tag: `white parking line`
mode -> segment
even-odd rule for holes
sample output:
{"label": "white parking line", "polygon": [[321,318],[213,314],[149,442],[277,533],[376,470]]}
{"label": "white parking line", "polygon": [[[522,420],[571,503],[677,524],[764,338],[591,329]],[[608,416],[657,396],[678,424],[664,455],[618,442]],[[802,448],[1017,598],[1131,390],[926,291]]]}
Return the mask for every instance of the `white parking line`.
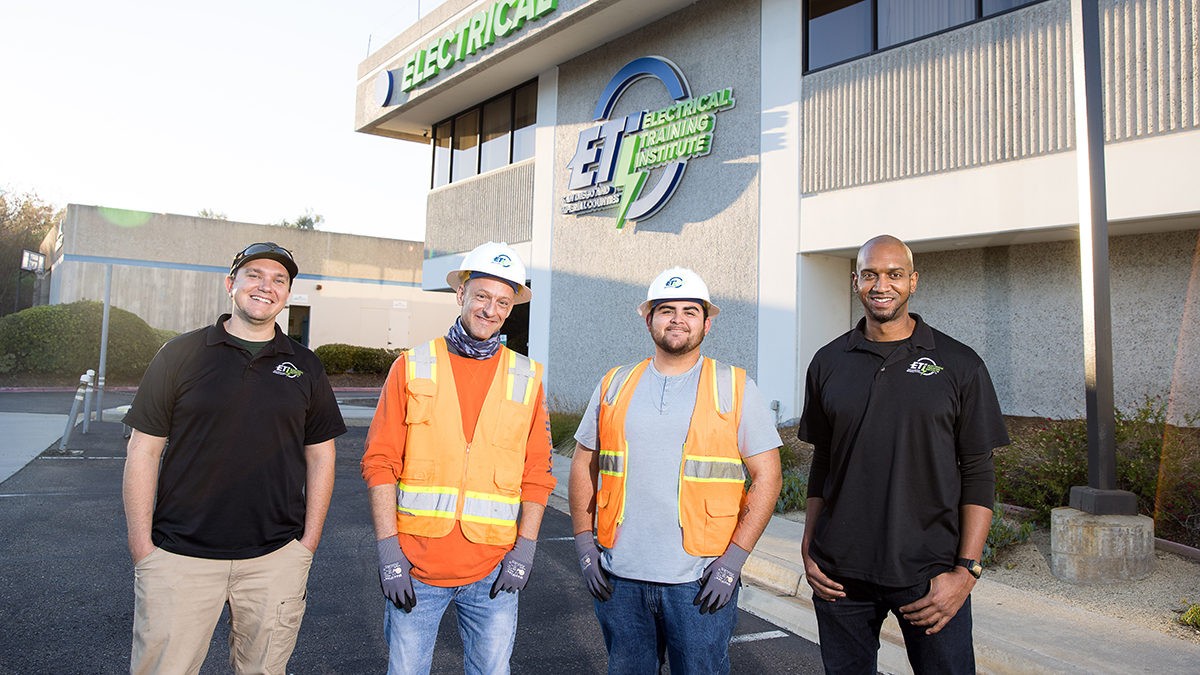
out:
{"label": "white parking line", "polygon": [[730,641],[731,644],[746,642],[750,642],[776,638],[787,637],[787,633],[778,630],[769,631],[749,634],[737,635],[732,637]]}

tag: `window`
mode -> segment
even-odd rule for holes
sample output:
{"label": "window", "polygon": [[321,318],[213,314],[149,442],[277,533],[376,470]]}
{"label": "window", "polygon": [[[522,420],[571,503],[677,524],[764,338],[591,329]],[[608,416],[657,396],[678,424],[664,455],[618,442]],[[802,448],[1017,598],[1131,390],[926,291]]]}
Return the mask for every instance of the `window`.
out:
{"label": "window", "polygon": [[438,187],[450,183],[450,164],[452,129],[452,124],[448,121],[435,126],[433,144],[433,172],[432,187]]}
{"label": "window", "polygon": [[507,165],[509,161],[512,107],[512,94],[507,94],[484,104],[483,109],[483,121],[480,172],[484,172]]}
{"label": "window", "polygon": [[451,165],[451,182],[455,182],[478,174],[479,150],[479,124],[480,110],[476,108],[454,117],[453,146]]}
{"label": "window", "polygon": [[877,0],[878,22],[878,48],[886,48],[967,23],[975,19],[975,0]]}
{"label": "window", "polygon": [[537,88],[535,80],[460,113],[435,125],[433,129],[433,164],[431,185],[435,188],[530,158],[534,155],[534,132],[536,127]]}
{"label": "window", "polygon": [[534,157],[534,139],[536,126],[537,100],[537,90],[536,83],[530,83],[515,90],[514,95],[513,143],[512,154],[512,161],[516,162]]}
{"label": "window", "polygon": [[805,71],[812,71],[840,63],[973,22],[1042,0],[806,0],[805,5]]}
{"label": "window", "polygon": [[808,69],[816,69],[872,52],[872,21],[870,0],[862,0],[857,2],[841,0],[811,0],[809,4],[808,35]]}

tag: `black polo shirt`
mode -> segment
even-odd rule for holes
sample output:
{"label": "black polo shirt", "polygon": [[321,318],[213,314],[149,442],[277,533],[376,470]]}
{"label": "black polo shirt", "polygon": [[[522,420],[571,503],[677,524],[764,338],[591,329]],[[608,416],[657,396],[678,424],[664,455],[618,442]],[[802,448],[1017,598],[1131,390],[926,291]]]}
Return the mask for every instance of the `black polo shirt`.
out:
{"label": "black polo shirt", "polygon": [[290,339],[276,326],[275,338],[254,356],[235,341],[222,326],[230,315],[225,314],[214,325],[179,336],[165,344],[148,367],[124,422],[146,434],[170,438],[160,468],[152,532],[152,543],[176,554],[213,559],[245,559],[267,554],[304,535],[306,467],[303,446],[325,442],[345,432],[345,426],[322,364],[311,351]]}
{"label": "black polo shirt", "polygon": [[808,525],[815,528],[809,553],[826,574],[895,587],[913,586],[953,567],[958,552],[960,504],[976,504],[992,509],[994,497],[993,449],[1009,443],[998,401],[985,364],[971,348],[930,327],[915,313],[916,327],[910,339],[889,347],[869,342],[864,335],[865,320],[818,351],[807,370],[805,404],[797,436],[816,447],[808,486],[809,496],[825,499],[820,518]]}

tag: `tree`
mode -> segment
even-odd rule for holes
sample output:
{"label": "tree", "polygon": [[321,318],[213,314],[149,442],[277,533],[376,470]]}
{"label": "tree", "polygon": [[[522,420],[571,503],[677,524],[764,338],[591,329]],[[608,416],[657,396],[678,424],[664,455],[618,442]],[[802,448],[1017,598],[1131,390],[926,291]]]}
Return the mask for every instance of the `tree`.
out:
{"label": "tree", "polygon": [[20,272],[22,250],[38,251],[44,237],[56,223],[60,223],[65,212],[41,200],[35,193],[13,194],[0,189],[0,316],[14,311],[14,305],[23,308],[32,305],[31,297],[35,286],[35,276],[27,272]]}
{"label": "tree", "polygon": [[316,230],[324,221],[324,217],[318,214],[314,214],[311,208],[302,215],[296,218],[294,221],[283,220],[277,225],[287,228],[306,230]]}
{"label": "tree", "polygon": [[206,208],[202,208],[197,214],[198,217],[209,219],[222,220],[228,220],[227,214],[212,209]]}

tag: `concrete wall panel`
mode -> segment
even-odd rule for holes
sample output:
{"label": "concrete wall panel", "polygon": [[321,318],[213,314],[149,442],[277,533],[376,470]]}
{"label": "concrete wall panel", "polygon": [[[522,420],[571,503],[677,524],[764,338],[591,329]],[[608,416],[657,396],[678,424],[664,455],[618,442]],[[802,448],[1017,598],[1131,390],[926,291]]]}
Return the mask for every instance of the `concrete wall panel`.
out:
{"label": "concrete wall panel", "polygon": [[[1080,417],[1085,413],[1080,278],[1077,242],[1056,242],[1041,244],[917,254],[916,265],[921,274],[918,293],[912,299],[910,307],[937,328],[973,347],[986,360],[1006,414],[1055,417]],[[1110,244],[1115,396],[1117,408],[1129,411],[1147,396],[1170,397],[1173,420],[1200,412],[1200,261],[1197,256],[1200,231],[1192,230],[1112,238]],[[862,307],[855,301],[854,322],[862,315]]]}
{"label": "concrete wall panel", "polygon": [[479,244],[489,241],[503,241],[513,244],[530,240],[533,216],[533,195],[534,161],[528,160],[442,187],[430,192],[427,200],[426,257],[433,257],[469,251]]}

